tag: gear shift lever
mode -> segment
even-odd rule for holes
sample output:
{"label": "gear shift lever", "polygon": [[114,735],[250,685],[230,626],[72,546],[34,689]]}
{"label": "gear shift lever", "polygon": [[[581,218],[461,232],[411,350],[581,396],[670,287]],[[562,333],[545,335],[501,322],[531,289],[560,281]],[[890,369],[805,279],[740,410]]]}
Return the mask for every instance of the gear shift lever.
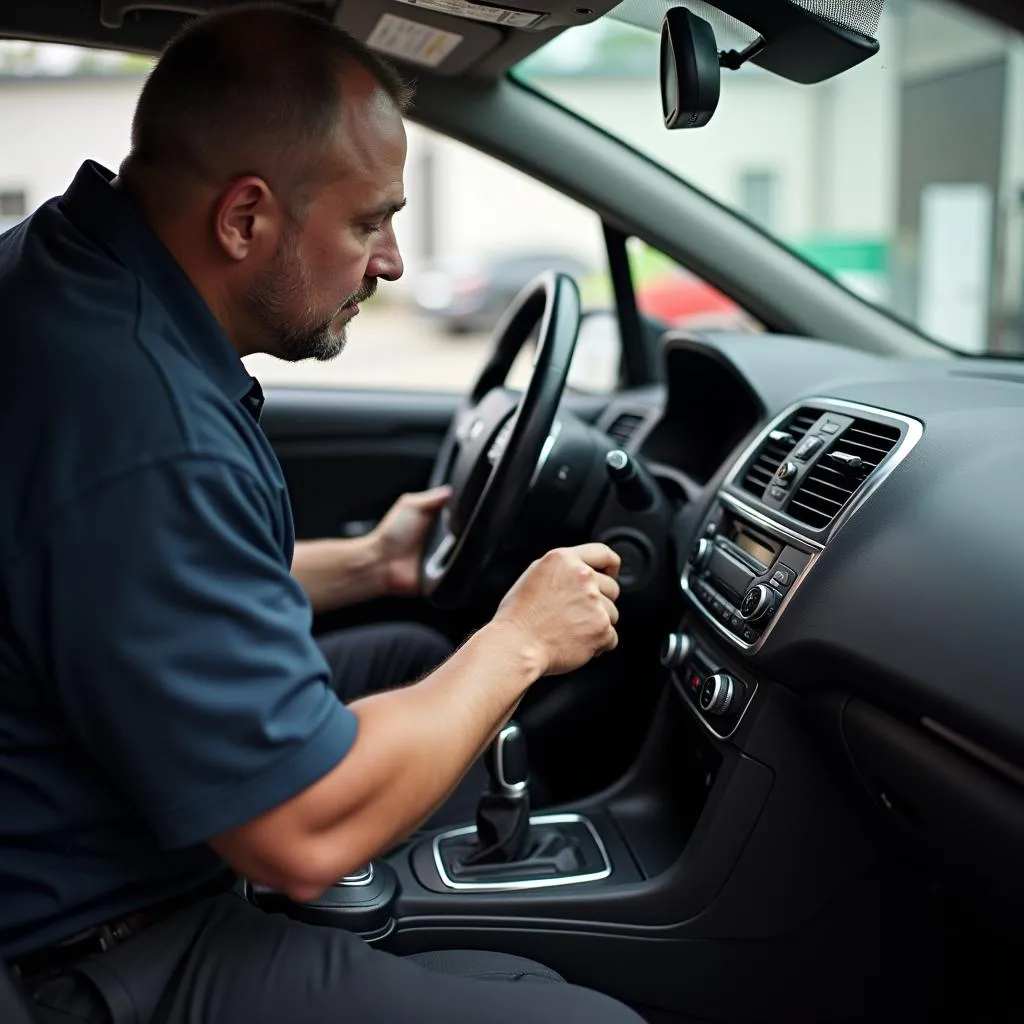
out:
{"label": "gear shift lever", "polygon": [[476,847],[462,859],[465,865],[509,863],[520,860],[525,856],[528,843],[530,808],[528,785],[528,762],[524,735],[518,724],[511,722],[502,728],[484,754],[484,762],[489,778],[488,787],[482,795],[476,813],[477,835]]}
{"label": "gear shift lever", "polygon": [[528,760],[524,734],[517,723],[511,721],[501,729],[484,754],[484,762],[489,778],[490,792],[509,797],[522,797],[528,800]]}
{"label": "gear shift lever", "polygon": [[577,814],[540,816],[531,821],[527,780],[528,770],[525,740],[519,725],[511,722],[500,731],[483,757],[490,781],[478,804],[475,828],[459,829],[435,839],[434,857],[443,881],[455,888],[473,889],[535,887],[603,877],[612,869],[594,828]]}

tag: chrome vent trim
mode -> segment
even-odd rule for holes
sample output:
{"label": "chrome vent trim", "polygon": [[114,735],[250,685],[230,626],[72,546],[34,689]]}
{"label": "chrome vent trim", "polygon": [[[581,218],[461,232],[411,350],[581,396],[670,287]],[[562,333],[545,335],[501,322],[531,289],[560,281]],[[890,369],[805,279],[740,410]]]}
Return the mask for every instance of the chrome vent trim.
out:
{"label": "chrome vent trim", "polygon": [[[829,452],[814,465],[795,492],[786,510],[791,517],[816,529],[824,529],[830,526],[845,506],[864,485],[899,443],[904,431],[897,425],[858,418],[838,438]],[[844,459],[857,465],[856,469],[847,468],[843,463]]]}
{"label": "chrome vent trim", "polygon": [[776,471],[786,456],[820,417],[821,411],[806,407],[802,407],[769,432],[742,477],[741,489],[759,499],[763,497],[764,493]]}
{"label": "chrome vent trim", "polygon": [[727,475],[723,488],[734,490],[749,502],[750,497],[741,484],[743,470],[762,447],[773,431],[780,429],[798,412],[804,409],[818,410],[822,413],[832,412],[858,419],[870,419],[878,417],[901,424],[904,428],[901,439],[842,507],[827,529],[816,529],[783,512],[763,506],[761,513],[777,524],[787,525],[805,539],[820,543],[826,532],[831,535],[840,529],[912,451],[923,435],[924,427],[920,421],[912,417],[886,409],[839,399],[820,397],[808,397],[788,407],[770,421],[755,437],[739,456]]}

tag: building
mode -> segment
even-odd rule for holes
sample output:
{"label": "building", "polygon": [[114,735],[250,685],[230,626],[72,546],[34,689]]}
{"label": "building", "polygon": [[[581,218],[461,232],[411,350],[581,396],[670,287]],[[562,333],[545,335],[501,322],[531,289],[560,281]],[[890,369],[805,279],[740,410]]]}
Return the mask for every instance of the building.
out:
{"label": "building", "polygon": [[[942,339],[966,350],[1024,351],[1021,310],[1024,303],[1024,46],[1005,32],[937,2],[891,0],[879,30],[880,56],[836,79],[813,87],[796,86],[752,67],[724,74],[722,102],[710,126],[695,132],[666,132],[661,122],[655,38],[607,20],[592,27],[618,45],[606,53],[597,39],[587,51],[582,29],[559,38],[522,69],[532,86],[615,131],[703,191],[749,217],[872,300],[888,305]],[[460,144],[412,125],[407,176],[410,205],[398,222],[410,282],[438,255],[501,248],[559,249],[599,262],[602,258],[601,228],[591,213],[520,174]],[[34,64],[0,73],[0,223],[11,222],[60,191],[86,156],[115,167],[126,151],[131,114],[145,69],[137,60],[77,55],[55,68]]]}

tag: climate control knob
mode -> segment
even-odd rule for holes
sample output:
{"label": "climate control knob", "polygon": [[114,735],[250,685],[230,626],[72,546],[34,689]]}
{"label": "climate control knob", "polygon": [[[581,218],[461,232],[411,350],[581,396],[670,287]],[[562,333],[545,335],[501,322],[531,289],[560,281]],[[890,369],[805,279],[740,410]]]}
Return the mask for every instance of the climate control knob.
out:
{"label": "climate control knob", "polygon": [[751,623],[761,622],[768,618],[775,609],[779,600],[778,594],[768,585],[761,583],[750,588],[745,595],[739,609],[741,617]]}
{"label": "climate control knob", "polygon": [[733,705],[737,695],[738,686],[735,680],[729,675],[722,673],[716,673],[706,678],[701,687],[699,695],[699,703],[702,710],[711,715],[721,716],[727,713]]}
{"label": "climate control knob", "polygon": [[704,568],[708,561],[712,552],[713,546],[713,541],[707,537],[702,537],[697,542],[692,549],[690,557],[690,562],[693,568],[698,571]]}
{"label": "climate control knob", "polygon": [[661,648],[660,657],[661,664],[667,668],[674,669],[682,667],[687,660],[692,649],[692,641],[686,633],[671,633],[666,638]]}

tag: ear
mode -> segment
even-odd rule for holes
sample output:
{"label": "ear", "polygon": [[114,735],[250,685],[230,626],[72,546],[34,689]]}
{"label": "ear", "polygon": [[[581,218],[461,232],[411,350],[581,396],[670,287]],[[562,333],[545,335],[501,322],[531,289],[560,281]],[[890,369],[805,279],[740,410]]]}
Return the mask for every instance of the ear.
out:
{"label": "ear", "polygon": [[256,176],[248,176],[234,180],[221,195],[214,209],[214,230],[216,241],[225,254],[234,261],[241,261],[255,252],[274,250],[283,225],[283,211],[264,179]]}

